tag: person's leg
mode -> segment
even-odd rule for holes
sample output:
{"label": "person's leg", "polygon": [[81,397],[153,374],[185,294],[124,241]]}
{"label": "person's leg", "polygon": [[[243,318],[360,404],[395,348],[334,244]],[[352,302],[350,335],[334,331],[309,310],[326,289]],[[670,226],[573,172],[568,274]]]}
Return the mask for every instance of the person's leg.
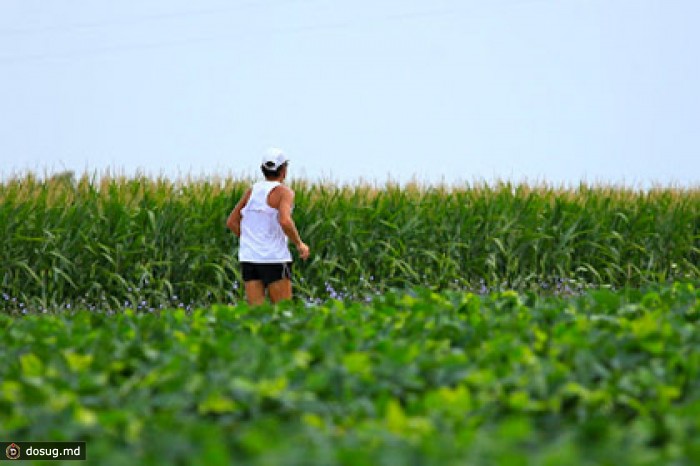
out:
{"label": "person's leg", "polygon": [[254,306],[263,304],[265,300],[265,287],[263,278],[261,275],[261,270],[260,265],[248,262],[241,262],[242,276],[244,282],[246,298],[249,305]]}
{"label": "person's leg", "polygon": [[290,278],[283,278],[285,279],[278,280],[269,284],[268,288],[270,299],[273,304],[283,300],[290,300],[292,297],[292,284]]}
{"label": "person's leg", "polygon": [[265,288],[262,280],[252,280],[245,282],[245,288],[246,298],[249,305],[254,306],[262,305],[265,300]]}
{"label": "person's leg", "polygon": [[270,299],[273,304],[283,300],[290,300],[292,297],[292,285],[291,281],[292,275],[292,264],[290,263],[273,264],[267,269],[265,278],[264,279],[269,293]]}

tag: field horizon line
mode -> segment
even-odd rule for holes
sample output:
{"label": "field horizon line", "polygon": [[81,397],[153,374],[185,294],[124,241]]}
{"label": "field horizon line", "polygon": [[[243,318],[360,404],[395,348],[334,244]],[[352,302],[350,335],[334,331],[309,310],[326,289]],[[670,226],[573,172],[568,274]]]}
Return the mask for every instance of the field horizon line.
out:
{"label": "field horizon line", "polygon": [[[415,174],[407,180],[394,179],[389,175],[383,180],[360,177],[350,180],[342,180],[327,176],[318,177],[290,176],[286,182],[293,187],[305,188],[316,187],[341,190],[354,189],[424,191],[442,191],[447,192],[476,189],[500,190],[507,188],[517,191],[544,191],[567,192],[594,191],[637,192],[667,192],[693,194],[700,194],[700,181],[692,184],[685,184],[678,182],[635,182],[595,180],[591,181],[583,178],[577,182],[551,181],[544,179],[531,180],[524,177],[519,180],[499,177],[488,179],[481,177],[451,181],[444,180],[438,181],[422,180]],[[139,169],[129,173],[123,169],[106,168],[101,170],[84,170],[80,173],[73,170],[51,170],[45,169],[41,172],[29,169],[6,173],[0,172],[0,186],[6,186],[19,182],[28,182],[40,184],[50,184],[58,181],[70,184],[83,184],[98,185],[111,182],[124,182],[145,181],[169,184],[176,187],[207,184],[218,185],[228,185],[251,184],[262,179],[262,175],[239,173],[229,170],[226,174],[187,173],[171,176],[161,172],[157,174]]]}

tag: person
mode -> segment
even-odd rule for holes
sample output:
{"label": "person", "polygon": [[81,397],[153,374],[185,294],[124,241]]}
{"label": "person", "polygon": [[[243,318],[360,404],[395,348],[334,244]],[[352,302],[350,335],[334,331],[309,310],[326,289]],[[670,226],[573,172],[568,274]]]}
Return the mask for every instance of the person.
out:
{"label": "person", "polygon": [[264,303],[267,290],[271,303],[292,298],[292,258],[288,245],[289,239],[295,245],[302,260],[308,259],[310,252],[308,245],[302,241],[292,217],[295,192],[284,184],[287,174],[289,161],[282,149],[270,148],[263,157],[261,169],[265,179],[254,184],[242,197],[228,217],[226,224],[229,229],[239,237],[239,256],[245,288],[247,302],[251,305],[259,305]]}

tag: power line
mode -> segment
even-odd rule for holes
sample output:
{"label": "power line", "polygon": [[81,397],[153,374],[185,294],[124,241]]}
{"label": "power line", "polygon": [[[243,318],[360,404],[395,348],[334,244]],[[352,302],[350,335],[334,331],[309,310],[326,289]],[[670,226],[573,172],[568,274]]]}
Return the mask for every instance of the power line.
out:
{"label": "power line", "polygon": [[259,1],[241,3],[234,7],[215,8],[145,15],[128,18],[114,19],[93,22],[79,23],[41,28],[13,29],[0,29],[0,36],[31,35],[50,33],[62,33],[88,29],[95,29],[116,26],[124,26],[143,23],[172,20],[172,19],[189,18],[196,16],[216,16],[221,14],[239,11],[252,8],[267,7],[278,5],[294,3],[308,3],[316,0],[285,0],[279,1],[275,0]]}
{"label": "power line", "polygon": [[[60,53],[43,53],[4,57],[0,57],[0,65],[14,64],[55,59],[71,59],[89,56],[97,56],[112,53],[135,51],[142,51],[228,40],[245,37],[244,33],[224,34],[212,36],[197,37],[188,39],[172,40],[148,43],[123,44],[111,46],[97,47],[90,49]],[[329,31],[352,27],[362,24],[362,20],[350,20],[343,22],[333,22],[282,29],[274,29],[266,31],[258,31],[262,34],[271,34],[278,35],[297,34],[327,30]],[[450,15],[454,13],[454,10],[430,10],[428,11],[403,13],[386,15],[365,20],[365,23],[409,20]]]}

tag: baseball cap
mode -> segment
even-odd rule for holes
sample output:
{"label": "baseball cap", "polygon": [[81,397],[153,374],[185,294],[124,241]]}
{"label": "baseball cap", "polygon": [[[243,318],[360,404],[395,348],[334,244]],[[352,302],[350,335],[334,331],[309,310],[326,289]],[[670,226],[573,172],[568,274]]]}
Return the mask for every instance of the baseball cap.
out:
{"label": "baseball cap", "polygon": [[262,159],[262,167],[269,170],[276,170],[284,164],[290,161],[289,160],[286,155],[281,149],[277,148],[269,148],[266,152]]}

